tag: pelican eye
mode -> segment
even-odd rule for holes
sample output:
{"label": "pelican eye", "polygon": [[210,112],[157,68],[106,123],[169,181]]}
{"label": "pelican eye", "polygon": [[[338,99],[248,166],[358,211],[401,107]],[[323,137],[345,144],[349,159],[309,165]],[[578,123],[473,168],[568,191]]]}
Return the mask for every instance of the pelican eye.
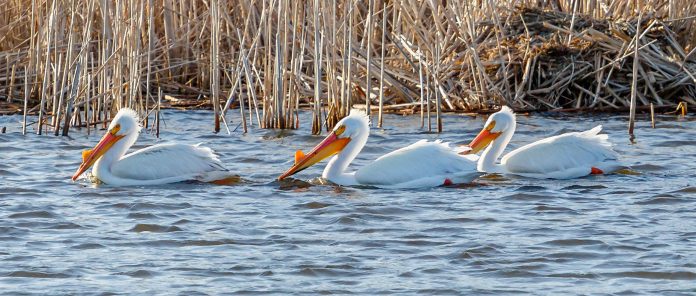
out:
{"label": "pelican eye", "polygon": [[346,128],[345,125],[343,125],[339,127],[334,131],[334,134],[337,136],[339,136],[344,133]]}
{"label": "pelican eye", "polygon": [[121,127],[120,124],[118,124],[114,126],[109,132],[111,134],[115,136],[120,130]]}
{"label": "pelican eye", "polygon": [[490,131],[495,127],[496,123],[496,121],[494,120],[492,121],[486,126],[485,130]]}

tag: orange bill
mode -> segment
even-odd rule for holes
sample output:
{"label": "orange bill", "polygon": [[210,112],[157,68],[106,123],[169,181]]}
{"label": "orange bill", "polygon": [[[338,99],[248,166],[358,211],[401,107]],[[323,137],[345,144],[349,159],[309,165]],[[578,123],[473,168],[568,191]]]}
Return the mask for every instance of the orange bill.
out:
{"label": "orange bill", "polygon": [[338,138],[337,134],[333,132],[329,135],[306,155],[299,149],[295,154],[295,161],[294,165],[279,177],[278,180],[282,180],[307,168],[325,159],[338,153],[344,149],[346,145],[350,142],[350,138]]}
{"label": "orange bill", "polygon": [[464,155],[471,154],[475,154],[485,148],[494,140],[502,134],[501,132],[491,132],[492,128],[493,128],[494,124],[492,124],[483,129],[469,144],[470,150],[464,151],[458,154]]}
{"label": "orange bill", "polygon": [[105,153],[119,140],[125,136],[119,135],[115,135],[119,128],[114,128],[103,136],[98,144],[92,149],[83,151],[82,154],[82,162],[80,166],[72,177],[73,182],[88,169]]}

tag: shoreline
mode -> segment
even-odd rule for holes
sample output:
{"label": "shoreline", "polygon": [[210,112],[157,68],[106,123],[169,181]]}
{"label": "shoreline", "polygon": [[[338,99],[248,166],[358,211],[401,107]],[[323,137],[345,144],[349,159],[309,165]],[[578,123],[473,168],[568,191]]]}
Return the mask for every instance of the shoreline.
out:
{"label": "shoreline", "polygon": [[[539,109],[513,109],[516,113],[525,114],[539,114],[552,113],[565,114],[581,113],[626,115],[630,111],[630,107],[622,107],[618,108],[606,107],[581,107],[579,108]],[[167,110],[172,110],[174,109],[183,111],[194,110],[212,110],[212,106],[209,101],[205,102],[191,101],[184,101],[186,102],[174,104],[163,104],[160,109]],[[415,115],[420,115],[420,107],[406,108],[406,106],[384,106],[383,113],[388,114]],[[499,108],[492,108],[490,109],[481,109],[476,111],[460,110],[440,110],[445,114],[458,114],[485,115],[494,113],[500,110]],[[668,105],[653,106],[655,113],[664,115],[671,114],[675,114],[680,113],[679,104],[672,104]],[[0,116],[23,115],[22,109],[9,109],[4,102],[0,104]],[[298,105],[298,110],[307,111],[311,111],[315,107],[311,104],[307,103]],[[651,105],[645,106],[637,106],[635,111],[644,112],[650,112]],[[32,116],[38,116],[38,105],[31,108],[27,115]],[[365,110],[365,104],[354,104],[352,108]],[[233,110],[239,110],[238,104],[232,104],[228,111]],[[375,106],[370,106],[373,112],[380,110]],[[331,106],[325,104],[320,107],[325,110]],[[431,113],[435,113],[436,109],[431,109]],[[50,113],[46,116],[53,116]],[[416,104],[406,104],[409,106]],[[686,114],[689,113],[687,108]]]}

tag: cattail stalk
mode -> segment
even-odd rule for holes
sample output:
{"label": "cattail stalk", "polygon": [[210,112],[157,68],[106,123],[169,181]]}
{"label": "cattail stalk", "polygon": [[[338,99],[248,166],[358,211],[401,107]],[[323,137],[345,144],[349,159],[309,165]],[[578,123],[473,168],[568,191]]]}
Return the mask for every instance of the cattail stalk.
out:
{"label": "cattail stalk", "polygon": [[629,121],[628,132],[631,139],[635,138],[634,137],[635,116],[636,102],[636,98],[638,89],[638,85],[637,81],[638,77],[639,55],[639,47],[640,33],[642,13],[641,13],[638,18],[636,25],[635,39],[634,48],[633,67],[632,78],[631,91],[630,102]]}
{"label": "cattail stalk", "polygon": [[28,103],[30,96],[29,80],[27,74],[29,70],[28,71],[29,66],[25,66],[24,69],[25,76],[24,83],[24,100],[23,113],[22,134],[26,136],[27,117],[28,107]]}
{"label": "cattail stalk", "polygon": [[214,132],[217,133],[220,131],[220,93],[219,95],[220,85],[218,56],[220,39],[219,41],[219,30],[220,28],[219,23],[220,19],[219,14],[219,0],[214,0],[210,1],[211,13],[210,17],[211,21],[211,39],[210,58],[211,96],[214,119]]}
{"label": "cattail stalk", "polygon": [[321,78],[322,73],[321,58],[322,52],[321,45],[319,17],[320,4],[320,0],[314,0],[313,14],[314,24],[314,96],[314,111],[312,131],[313,134],[320,134],[322,121],[321,118],[321,97],[322,93]]}
{"label": "cattail stalk", "polygon": [[651,123],[651,127],[654,129],[656,127],[655,120],[654,111],[654,107],[653,103],[650,103],[650,111]]}
{"label": "cattail stalk", "polygon": [[158,90],[158,98],[155,116],[156,136],[156,138],[159,138],[160,130],[160,120],[161,114],[160,116],[161,106],[161,101],[163,94],[162,90],[160,87]]}
{"label": "cattail stalk", "polygon": [[368,9],[368,13],[366,21],[366,35],[367,40],[366,47],[366,85],[366,96],[365,100],[366,108],[366,113],[369,118],[371,113],[371,109],[370,105],[371,101],[371,91],[372,93],[371,84],[372,79],[370,75],[372,48],[371,38],[372,36],[372,28],[374,4],[374,0],[369,0]]}
{"label": "cattail stalk", "polygon": [[381,32],[382,30],[381,49],[380,72],[379,100],[378,125],[381,129],[383,122],[383,115],[384,93],[384,70],[385,54],[386,44],[385,42],[387,18],[386,16],[387,8],[386,2],[385,1],[383,6],[382,21],[382,25]]}

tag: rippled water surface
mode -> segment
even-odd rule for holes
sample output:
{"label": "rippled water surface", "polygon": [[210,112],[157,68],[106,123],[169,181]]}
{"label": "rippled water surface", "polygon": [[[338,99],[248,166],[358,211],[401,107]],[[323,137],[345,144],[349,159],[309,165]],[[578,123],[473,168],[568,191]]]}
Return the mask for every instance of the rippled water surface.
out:
{"label": "rippled water surface", "polygon": [[[70,137],[22,135],[18,117],[0,117],[0,125],[9,128],[0,138],[0,293],[88,294],[159,293],[187,295],[228,293],[319,294],[384,294],[401,293],[444,294],[673,294],[696,294],[696,122],[663,116],[656,130],[639,121],[636,144],[628,142],[625,116],[580,117],[518,116],[519,124],[511,145],[516,147],[542,137],[604,124],[624,162],[638,174],[617,174],[562,181],[525,179],[503,176],[483,176],[470,185],[417,190],[391,190],[313,185],[301,181],[319,176],[323,166],[315,166],[295,176],[299,179],[279,183],[274,179],[290,165],[295,148],[311,149],[322,137],[309,136],[307,124],[299,131],[274,131],[254,129],[248,134],[212,134],[208,111],[166,111],[161,140],[195,144],[201,142],[217,151],[225,164],[245,180],[234,186],[183,183],[165,186],[116,188],[69,181],[80,162],[80,150],[94,146],[103,132],[87,136],[85,130],[73,130]],[[386,129],[373,128],[368,144],[352,167],[357,167],[385,153],[424,138],[467,143],[483,125],[482,119],[459,115],[444,116],[446,132],[440,135],[422,132],[419,117],[390,115],[385,118]],[[135,147],[141,148],[159,141],[144,131]]]}

